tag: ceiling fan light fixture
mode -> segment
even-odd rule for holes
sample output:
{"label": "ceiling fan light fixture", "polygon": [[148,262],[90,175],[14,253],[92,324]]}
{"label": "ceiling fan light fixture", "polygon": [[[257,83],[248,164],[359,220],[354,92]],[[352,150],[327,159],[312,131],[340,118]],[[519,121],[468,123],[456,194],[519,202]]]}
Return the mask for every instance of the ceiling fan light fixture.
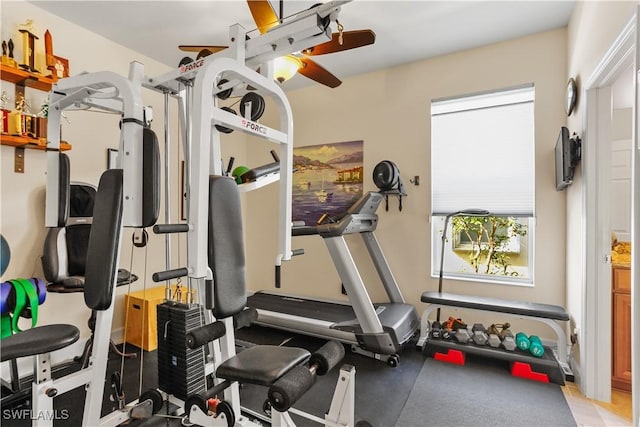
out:
{"label": "ceiling fan light fixture", "polygon": [[298,58],[294,56],[290,55],[285,55],[287,56],[279,57],[274,59],[274,79],[281,83],[293,77],[302,65],[302,61]]}

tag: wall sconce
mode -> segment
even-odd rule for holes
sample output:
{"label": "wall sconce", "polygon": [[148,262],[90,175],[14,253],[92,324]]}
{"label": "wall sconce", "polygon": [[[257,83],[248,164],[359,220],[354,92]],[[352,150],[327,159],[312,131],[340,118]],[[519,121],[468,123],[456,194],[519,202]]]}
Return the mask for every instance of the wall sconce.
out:
{"label": "wall sconce", "polygon": [[279,57],[274,59],[274,77],[278,82],[282,83],[287,80],[291,78],[295,75],[299,68],[303,65],[301,60],[295,56],[291,55],[285,55],[287,56]]}

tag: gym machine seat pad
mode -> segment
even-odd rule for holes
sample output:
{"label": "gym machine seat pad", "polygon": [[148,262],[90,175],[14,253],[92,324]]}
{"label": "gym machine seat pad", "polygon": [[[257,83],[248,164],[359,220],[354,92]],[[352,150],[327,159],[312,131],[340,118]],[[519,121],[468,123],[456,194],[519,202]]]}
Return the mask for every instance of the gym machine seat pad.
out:
{"label": "gym machine seat pad", "polygon": [[1,361],[4,362],[16,358],[48,353],[64,348],[76,342],[79,338],[79,332],[78,328],[72,325],[58,324],[47,325],[23,331],[5,338],[2,341],[2,346]]}
{"label": "gym machine seat pad", "polygon": [[216,371],[217,376],[233,381],[244,382],[265,386],[271,385],[294,367],[304,363],[311,356],[307,350],[300,348],[263,345],[247,349],[221,364]]}

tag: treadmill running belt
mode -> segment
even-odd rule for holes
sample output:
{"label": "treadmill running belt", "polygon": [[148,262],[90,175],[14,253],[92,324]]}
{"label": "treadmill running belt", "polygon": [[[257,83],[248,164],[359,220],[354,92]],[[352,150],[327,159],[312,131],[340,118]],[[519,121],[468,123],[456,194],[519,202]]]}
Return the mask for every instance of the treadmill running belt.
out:
{"label": "treadmill running belt", "polygon": [[295,316],[315,319],[328,322],[340,323],[356,319],[355,313],[350,305],[306,299],[280,295],[258,292],[248,297],[247,306],[255,309],[280,313]]}

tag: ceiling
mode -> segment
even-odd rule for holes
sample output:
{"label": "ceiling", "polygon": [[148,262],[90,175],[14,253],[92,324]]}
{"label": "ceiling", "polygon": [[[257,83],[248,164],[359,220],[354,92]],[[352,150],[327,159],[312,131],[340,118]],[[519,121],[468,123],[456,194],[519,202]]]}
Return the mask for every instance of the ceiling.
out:
{"label": "ceiling", "polygon": [[[376,34],[376,44],[348,51],[313,57],[317,62],[341,79],[372,71],[519,37],[566,26],[576,1],[379,1],[356,0],[343,6],[339,18],[345,30],[372,29]],[[225,45],[231,25],[238,23],[248,30],[256,29],[248,7],[243,0],[175,1],[48,1],[29,1],[47,11],[170,66],[177,67],[180,59],[190,54],[180,51],[177,46],[181,44],[202,44]],[[285,0],[283,4],[284,17],[311,7],[316,1]],[[315,84],[303,76],[298,75],[283,84],[284,91]],[[279,2],[271,0],[275,12],[279,11]]]}

